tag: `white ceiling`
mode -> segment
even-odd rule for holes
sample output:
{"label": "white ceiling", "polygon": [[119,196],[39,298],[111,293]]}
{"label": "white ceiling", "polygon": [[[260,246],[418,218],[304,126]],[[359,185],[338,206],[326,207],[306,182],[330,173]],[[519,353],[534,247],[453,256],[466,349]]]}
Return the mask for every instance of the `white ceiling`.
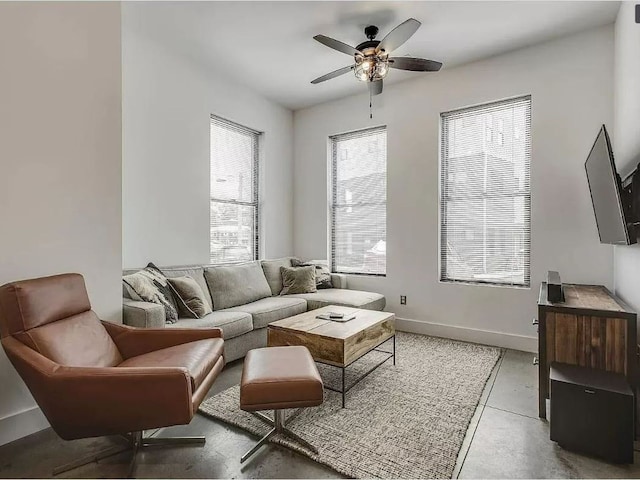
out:
{"label": "white ceiling", "polygon": [[[225,70],[226,76],[293,110],[367,90],[351,73],[314,86],[309,83],[314,78],[351,63],[351,57],[323,46],[311,38],[319,32],[354,46],[365,40],[363,28],[372,23],[380,28],[379,40],[400,22],[412,17],[422,22],[422,26],[410,40],[393,53],[398,56],[411,55],[440,61],[448,68],[596,26],[613,23],[619,6],[619,2],[597,1],[474,1],[470,2],[448,1],[386,2],[373,1],[351,2],[308,2],[304,1],[266,2],[144,2],[127,4],[124,15],[134,15],[136,28],[162,42]],[[384,84],[438,73],[417,73],[391,70]]]}

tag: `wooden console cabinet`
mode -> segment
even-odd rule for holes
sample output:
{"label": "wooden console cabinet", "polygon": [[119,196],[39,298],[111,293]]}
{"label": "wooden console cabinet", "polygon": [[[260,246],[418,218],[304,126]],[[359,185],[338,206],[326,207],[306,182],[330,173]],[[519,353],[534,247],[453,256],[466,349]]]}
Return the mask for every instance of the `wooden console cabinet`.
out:
{"label": "wooden console cabinet", "polygon": [[624,374],[634,390],[636,386],[637,352],[637,332],[636,313],[603,286],[564,284],[564,303],[550,303],[547,298],[547,285],[543,282],[540,289],[538,309],[539,417],[546,418],[546,400],[549,396],[549,370],[552,362],[557,362],[594,368]]}

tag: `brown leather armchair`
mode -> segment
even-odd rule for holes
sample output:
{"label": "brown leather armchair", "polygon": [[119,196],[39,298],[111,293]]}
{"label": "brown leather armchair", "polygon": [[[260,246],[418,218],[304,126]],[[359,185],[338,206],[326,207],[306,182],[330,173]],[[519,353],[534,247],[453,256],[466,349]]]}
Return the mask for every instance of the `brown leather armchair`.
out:
{"label": "brown leather armchair", "polygon": [[224,364],[222,331],[217,329],[139,329],[101,321],[91,309],[83,277],[78,274],[65,274],[10,283],[0,287],[0,325],[1,343],[8,357],[24,381],[56,433],[65,440],[108,435],[123,435],[128,441],[125,447],[113,447],[106,451],[91,455],[54,470],[56,474],[131,448],[133,453],[129,474],[133,473],[137,450],[144,445],[198,443],[204,443],[204,437],[162,438],[144,437],[142,432],[146,429],[189,423]]}

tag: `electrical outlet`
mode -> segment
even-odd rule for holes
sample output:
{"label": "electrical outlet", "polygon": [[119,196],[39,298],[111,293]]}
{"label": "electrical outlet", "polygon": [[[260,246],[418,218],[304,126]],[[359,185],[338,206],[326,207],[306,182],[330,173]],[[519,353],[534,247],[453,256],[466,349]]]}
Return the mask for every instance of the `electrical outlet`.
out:
{"label": "electrical outlet", "polygon": [[405,295],[401,295],[400,298],[400,304],[402,305],[406,305],[407,300]]}

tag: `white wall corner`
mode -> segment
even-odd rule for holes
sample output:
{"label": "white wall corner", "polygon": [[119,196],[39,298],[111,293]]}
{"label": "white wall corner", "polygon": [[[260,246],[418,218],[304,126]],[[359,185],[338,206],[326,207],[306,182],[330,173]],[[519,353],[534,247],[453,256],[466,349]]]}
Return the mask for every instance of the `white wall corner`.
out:
{"label": "white wall corner", "polygon": [[35,406],[28,409],[0,418],[0,445],[6,444],[49,427],[49,423],[39,407]]}

